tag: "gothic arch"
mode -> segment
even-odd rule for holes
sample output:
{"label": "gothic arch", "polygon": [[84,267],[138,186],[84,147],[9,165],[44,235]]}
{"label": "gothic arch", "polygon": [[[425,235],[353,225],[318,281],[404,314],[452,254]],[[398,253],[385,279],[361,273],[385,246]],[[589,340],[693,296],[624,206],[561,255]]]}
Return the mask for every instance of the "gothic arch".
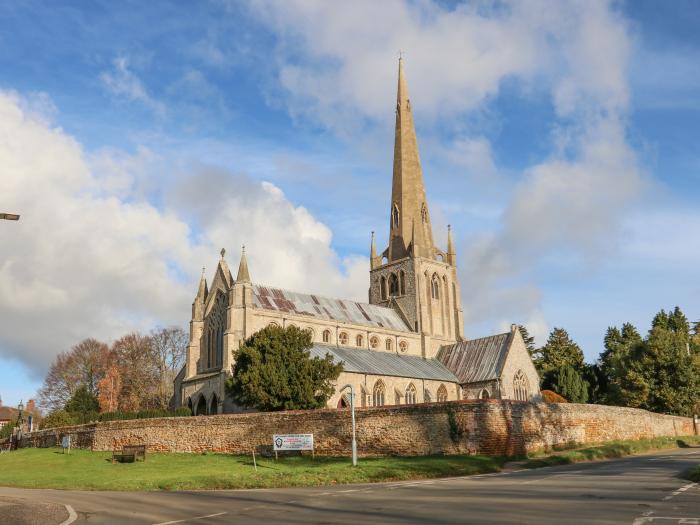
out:
{"label": "gothic arch", "polygon": [[417,393],[415,385],[412,383],[408,383],[410,384],[406,387],[405,394],[405,404],[416,404],[417,400]]}
{"label": "gothic arch", "polygon": [[437,392],[437,401],[440,402],[446,402],[448,399],[448,393],[446,388],[444,384],[441,384],[438,389]]}
{"label": "gothic arch", "polygon": [[513,391],[515,400],[522,401],[527,401],[529,398],[529,382],[522,370],[518,370],[515,375],[513,381]]}
{"label": "gothic arch", "polygon": [[211,398],[209,405],[209,414],[217,414],[218,412],[218,398],[216,394],[214,393]]}
{"label": "gothic arch", "polygon": [[386,389],[384,383],[380,378],[375,383],[373,390],[372,400],[373,402],[373,406],[384,406],[385,402]]}
{"label": "gothic arch", "polygon": [[200,395],[197,403],[196,406],[194,415],[199,416],[207,415],[207,403],[205,398],[204,395]]}
{"label": "gothic arch", "polygon": [[389,296],[396,296],[400,295],[400,291],[399,280],[395,273],[391,273],[389,277]]}
{"label": "gothic arch", "polygon": [[386,279],[383,275],[380,279],[380,295],[382,300],[386,300],[387,298],[387,286]]}

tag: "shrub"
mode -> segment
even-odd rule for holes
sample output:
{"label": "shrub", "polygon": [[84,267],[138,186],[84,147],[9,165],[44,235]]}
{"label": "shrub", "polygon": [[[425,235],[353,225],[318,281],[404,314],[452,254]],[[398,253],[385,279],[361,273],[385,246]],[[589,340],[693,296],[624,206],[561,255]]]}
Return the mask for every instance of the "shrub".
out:
{"label": "shrub", "polygon": [[15,425],[12,421],[10,421],[0,428],[0,440],[10,437],[12,435],[13,429]]}
{"label": "shrub", "polygon": [[136,412],[106,412],[99,415],[99,421],[129,420],[132,419],[144,419],[166,417],[185,417],[193,415],[188,407],[182,407],[173,411],[162,409],[149,409]]}
{"label": "shrub", "polygon": [[566,399],[557,393],[550,390],[542,390],[541,393],[543,400],[547,403],[569,403]]}
{"label": "shrub", "polygon": [[451,407],[447,411],[450,437],[454,443],[458,443],[462,437],[464,433],[457,420],[455,411]]}
{"label": "shrub", "polygon": [[67,426],[71,426],[77,424],[76,419],[69,413],[63,410],[57,410],[48,414],[42,421],[40,425],[40,429],[47,429]]}

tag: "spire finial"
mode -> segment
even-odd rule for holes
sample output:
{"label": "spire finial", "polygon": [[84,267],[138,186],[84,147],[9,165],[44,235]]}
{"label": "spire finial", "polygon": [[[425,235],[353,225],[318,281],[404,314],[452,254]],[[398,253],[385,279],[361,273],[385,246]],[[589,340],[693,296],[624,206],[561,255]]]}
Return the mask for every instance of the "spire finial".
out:
{"label": "spire finial", "polygon": [[224,257],[226,252],[225,248],[222,248],[220,252],[222,260]]}
{"label": "spire finial", "polygon": [[241,258],[239,266],[238,273],[236,279],[237,282],[250,282],[250,278],[245,250],[245,245],[242,245],[242,249]]}
{"label": "spire finial", "polygon": [[448,224],[448,228],[447,251],[447,261],[451,266],[456,266],[456,254],[453,241],[451,225]]}

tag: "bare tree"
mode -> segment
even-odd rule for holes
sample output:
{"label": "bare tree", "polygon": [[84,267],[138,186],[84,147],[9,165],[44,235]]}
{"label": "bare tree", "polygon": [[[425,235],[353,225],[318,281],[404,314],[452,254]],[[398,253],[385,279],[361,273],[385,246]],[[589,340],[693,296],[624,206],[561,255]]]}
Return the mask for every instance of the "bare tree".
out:
{"label": "bare tree", "polygon": [[187,345],[189,341],[188,335],[185,331],[178,327],[170,327],[166,328],[160,328],[151,332],[150,337],[159,377],[157,397],[158,408],[167,409],[171,398],[173,394],[173,382],[175,377],[184,363]]}
{"label": "bare tree", "polygon": [[118,339],[113,345],[112,350],[116,357],[116,363],[119,368],[121,377],[121,389],[119,397],[119,409],[125,411],[135,411],[157,407],[157,397],[159,378],[159,373],[151,338],[135,332]]}
{"label": "bare tree", "polygon": [[63,409],[65,405],[79,387],[85,386],[91,394],[96,394],[98,385],[110,364],[112,357],[108,345],[94,339],[86,339],[72,347],[70,351],[59,354],[51,365],[39,393],[39,403],[41,407],[50,411]]}

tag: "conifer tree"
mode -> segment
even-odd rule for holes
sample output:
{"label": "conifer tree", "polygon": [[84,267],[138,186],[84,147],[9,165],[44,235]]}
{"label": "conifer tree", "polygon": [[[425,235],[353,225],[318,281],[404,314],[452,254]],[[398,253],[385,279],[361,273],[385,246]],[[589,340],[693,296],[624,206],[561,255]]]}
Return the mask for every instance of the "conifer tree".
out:
{"label": "conifer tree", "polygon": [[549,372],[546,378],[547,384],[547,388],[554,391],[572,403],[586,403],[588,400],[588,385],[580,373],[570,365],[566,365]]}
{"label": "conifer tree", "polygon": [[551,371],[567,366],[571,367],[581,374],[584,368],[584,357],[581,348],[570,337],[566,330],[562,328],[554,328],[550,333],[546,344],[540,349],[541,357],[536,364],[541,375],[544,375]]}

